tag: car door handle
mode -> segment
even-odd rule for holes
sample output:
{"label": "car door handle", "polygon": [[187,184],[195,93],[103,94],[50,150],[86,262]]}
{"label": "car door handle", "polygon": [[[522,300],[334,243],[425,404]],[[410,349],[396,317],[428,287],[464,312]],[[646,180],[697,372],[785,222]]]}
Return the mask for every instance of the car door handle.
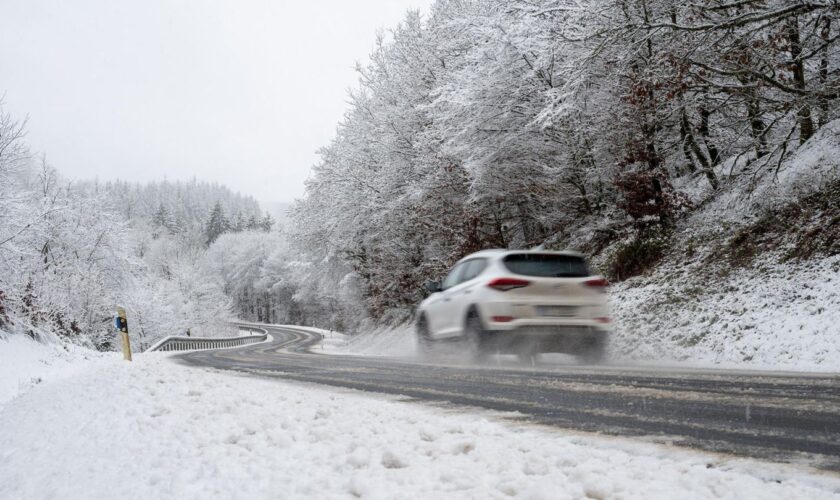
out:
{"label": "car door handle", "polygon": [[472,290],[466,290],[462,293],[467,294],[473,293],[472,292]]}

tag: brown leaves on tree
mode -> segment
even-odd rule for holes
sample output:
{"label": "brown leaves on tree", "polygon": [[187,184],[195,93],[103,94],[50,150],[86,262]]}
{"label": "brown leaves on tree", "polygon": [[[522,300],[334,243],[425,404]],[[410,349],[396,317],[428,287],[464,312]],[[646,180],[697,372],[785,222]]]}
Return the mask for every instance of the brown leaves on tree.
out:
{"label": "brown leaves on tree", "polygon": [[623,174],[614,179],[614,184],[621,194],[619,205],[633,220],[634,224],[641,229],[655,225],[670,226],[678,215],[691,207],[691,203],[685,195],[674,190],[666,174],[660,171],[636,171]]}

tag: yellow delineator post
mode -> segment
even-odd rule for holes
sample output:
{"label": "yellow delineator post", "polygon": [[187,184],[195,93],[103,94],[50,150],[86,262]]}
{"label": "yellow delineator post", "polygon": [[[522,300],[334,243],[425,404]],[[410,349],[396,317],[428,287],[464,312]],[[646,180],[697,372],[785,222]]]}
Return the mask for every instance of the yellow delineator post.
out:
{"label": "yellow delineator post", "polygon": [[132,357],[129,337],[128,333],[127,318],[124,308],[117,306],[117,313],[118,315],[117,320],[122,340],[122,347],[124,359],[128,361],[132,361]]}

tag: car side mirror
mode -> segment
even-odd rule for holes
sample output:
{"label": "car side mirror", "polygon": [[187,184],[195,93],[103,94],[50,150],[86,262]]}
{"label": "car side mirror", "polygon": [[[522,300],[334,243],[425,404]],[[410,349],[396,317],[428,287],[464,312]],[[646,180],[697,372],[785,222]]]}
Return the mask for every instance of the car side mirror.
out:
{"label": "car side mirror", "polygon": [[435,281],[433,282],[429,282],[425,284],[425,288],[428,292],[432,293],[436,293],[442,291],[441,285],[440,282]]}

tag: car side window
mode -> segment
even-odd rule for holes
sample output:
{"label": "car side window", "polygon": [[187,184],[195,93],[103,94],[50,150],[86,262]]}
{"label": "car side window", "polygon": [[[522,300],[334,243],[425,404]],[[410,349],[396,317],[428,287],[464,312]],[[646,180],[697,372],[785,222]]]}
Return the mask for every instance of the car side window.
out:
{"label": "car side window", "polygon": [[456,285],[462,281],[461,277],[466,269],[468,262],[464,262],[457,265],[453,268],[442,283],[441,288],[442,290],[446,290]]}
{"label": "car side window", "polygon": [[466,262],[466,268],[461,278],[460,282],[465,282],[473,279],[476,277],[486,268],[487,264],[486,259],[478,258]]}

